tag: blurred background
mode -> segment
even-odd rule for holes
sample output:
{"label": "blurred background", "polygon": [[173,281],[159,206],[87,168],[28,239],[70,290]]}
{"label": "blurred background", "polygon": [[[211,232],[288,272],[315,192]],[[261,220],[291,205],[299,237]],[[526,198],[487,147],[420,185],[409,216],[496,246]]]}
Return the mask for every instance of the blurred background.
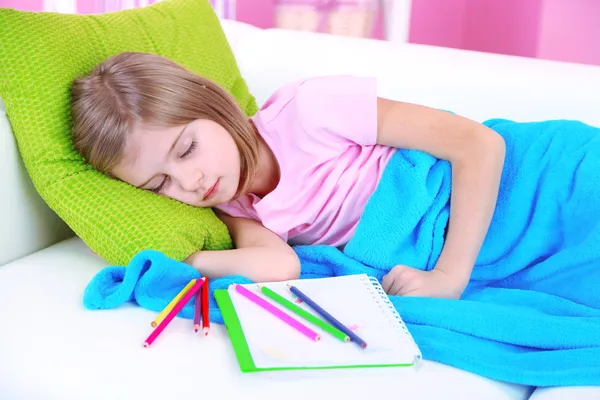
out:
{"label": "blurred background", "polygon": [[[600,65],[600,0],[210,0],[220,18],[237,20],[263,28],[278,28],[314,31],[337,35],[355,36],[404,43],[414,43],[586,64]],[[160,0],[0,0],[0,6],[30,11],[46,11],[87,14],[108,12],[137,7],[143,7]]]}

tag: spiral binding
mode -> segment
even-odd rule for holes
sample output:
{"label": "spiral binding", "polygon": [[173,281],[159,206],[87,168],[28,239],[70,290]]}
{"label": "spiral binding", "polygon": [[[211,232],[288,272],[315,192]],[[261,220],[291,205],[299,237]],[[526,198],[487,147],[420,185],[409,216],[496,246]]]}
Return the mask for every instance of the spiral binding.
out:
{"label": "spiral binding", "polygon": [[382,312],[386,317],[390,325],[394,326],[401,334],[405,335],[406,339],[413,345],[416,353],[414,363],[417,364],[422,360],[422,355],[414,339],[408,330],[400,315],[376,278],[367,276],[365,275],[362,279],[370,295],[372,295]]}

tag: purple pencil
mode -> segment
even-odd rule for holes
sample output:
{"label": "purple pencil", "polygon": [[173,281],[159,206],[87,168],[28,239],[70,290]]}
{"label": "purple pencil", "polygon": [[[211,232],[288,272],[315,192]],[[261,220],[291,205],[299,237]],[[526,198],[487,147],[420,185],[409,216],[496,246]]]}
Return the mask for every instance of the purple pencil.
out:
{"label": "purple pencil", "polygon": [[241,285],[234,284],[235,290],[242,295],[262,308],[278,318],[292,327],[309,338],[315,341],[320,341],[320,335],[279,309],[260,297],[256,295]]}

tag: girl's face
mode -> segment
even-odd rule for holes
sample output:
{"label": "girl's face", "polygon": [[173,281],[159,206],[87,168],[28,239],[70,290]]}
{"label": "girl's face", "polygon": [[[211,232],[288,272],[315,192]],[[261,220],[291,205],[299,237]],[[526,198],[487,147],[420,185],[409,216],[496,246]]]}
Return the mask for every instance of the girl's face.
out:
{"label": "girl's face", "polygon": [[240,181],[240,153],[231,135],[218,123],[204,119],[198,119],[186,125],[166,128],[139,126],[127,141],[124,158],[112,172],[118,179],[140,188],[152,191],[193,206],[202,207],[210,207],[225,203],[233,199],[238,189]]}

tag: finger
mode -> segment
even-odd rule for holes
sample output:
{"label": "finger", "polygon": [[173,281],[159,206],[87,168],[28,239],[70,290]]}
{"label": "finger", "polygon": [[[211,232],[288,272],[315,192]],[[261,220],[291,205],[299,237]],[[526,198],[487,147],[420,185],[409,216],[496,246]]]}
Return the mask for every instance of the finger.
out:
{"label": "finger", "polygon": [[409,285],[410,286],[405,285],[404,287],[401,295],[405,297],[432,297],[432,294],[430,289],[426,287],[424,287],[420,285],[415,286]]}
{"label": "finger", "polygon": [[398,277],[396,277],[393,284],[390,289],[389,293],[387,294],[396,295],[400,295],[404,286],[405,286],[405,283],[402,278]]}
{"label": "finger", "polygon": [[403,278],[402,280],[403,284],[401,290],[398,291],[398,295],[404,296],[415,291],[422,291],[422,288],[424,285],[423,277],[421,276],[421,272],[416,270],[413,268],[408,267],[405,274],[403,274]]}
{"label": "finger", "polygon": [[394,282],[394,278],[395,279],[393,274],[388,273],[388,274],[383,277],[382,282],[382,287],[385,292],[388,293],[389,290],[392,286]]}
{"label": "finger", "polygon": [[405,288],[405,290],[400,292],[399,295],[406,297],[422,297],[421,290],[418,288],[413,289]]}

